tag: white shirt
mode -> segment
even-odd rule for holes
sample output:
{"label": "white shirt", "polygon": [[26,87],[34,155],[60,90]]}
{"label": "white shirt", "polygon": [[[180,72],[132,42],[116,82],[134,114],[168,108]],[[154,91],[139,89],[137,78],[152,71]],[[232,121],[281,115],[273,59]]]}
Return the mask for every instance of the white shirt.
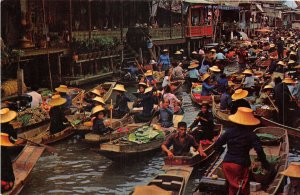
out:
{"label": "white shirt", "polygon": [[39,105],[42,103],[42,98],[40,94],[34,91],[30,91],[32,92],[26,93],[32,97],[31,108],[35,108],[40,106]]}
{"label": "white shirt", "polygon": [[170,82],[169,81],[169,76],[165,76],[163,81],[162,86],[163,88],[167,86]]}

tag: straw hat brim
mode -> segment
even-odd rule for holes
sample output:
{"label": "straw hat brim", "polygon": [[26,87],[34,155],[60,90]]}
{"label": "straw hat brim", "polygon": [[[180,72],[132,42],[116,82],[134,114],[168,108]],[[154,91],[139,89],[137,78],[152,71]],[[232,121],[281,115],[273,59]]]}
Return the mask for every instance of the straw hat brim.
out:
{"label": "straw hat brim", "polygon": [[96,101],[100,103],[105,104],[104,100],[102,100],[104,99],[100,97],[97,97],[93,98],[93,101]]}
{"label": "straw hat brim", "polygon": [[238,93],[234,93],[232,96],[232,99],[235,100],[243,99],[243,98],[247,97],[248,93],[248,91],[246,90],[242,90],[242,92],[237,94]]}
{"label": "straw hat brim", "polygon": [[145,94],[152,91],[153,87],[150,87],[146,88],[144,92]]}
{"label": "straw hat brim", "polygon": [[0,144],[2,146],[10,147],[16,145],[12,143],[11,143],[9,139],[9,135],[5,133],[1,133],[1,137]]}
{"label": "straw hat brim", "polygon": [[252,126],[260,124],[260,120],[254,117],[254,116],[250,118],[251,117],[246,117],[242,116],[239,114],[232,114],[234,115],[229,115],[228,119],[232,122],[238,124],[243,125]]}
{"label": "straw hat brim", "polygon": [[1,123],[5,123],[9,122],[13,120],[17,117],[17,113],[14,111],[10,110],[8,113],[1,115],[0,122]]}
{"label": "straw hat brim", "polygon": [[200,65],[198,64],[193,64],[189,66],[188,65],[188,69],[191,69],[196,68]]}
{"label": "straw hat brim", "polygon": [[65,104],[67,100],[64,98],[61,97],[56,99],[52,99],[47,103],[51,106],[59,106]]}
{"label": "straw hat brim", "polygon": [[127,92],[126,91],[125,89],[118,86],[117,86],[112,89],[114,90],[123,92]]}
{"label": "straw hat brim", "polygon": [[300,164],[298,163],[292,162],[287,169],[279,173],[281,174],[289,177],[296,178],[300,178]]}
{"label": "straw hat brim", "polygon": [[287,79],[289,80],[284,80],[281,82],[288,84],[294,84],[296,82],[292,80]]}
{"label": "straw hat brim", "polygon": [[211,67],[212,68],[208,68],[212,71],[217,72],[222,72],[220,71],[222,70],[218,69]]}
{"label": "straw hat brim", "polygon": [[92,111],[91,115],[94,115],[102,111],[102,113],[105,109],[101,106],[95,106],[92,110]]}
{"label": "straw hat brim", "polygon": [[206,74],[202,76],[201,79],[203,81],[204,81],[210,77],[210,75]]}
{"label": "straw hat brim", "polygon": [[59,88],[55,88],[55,90],[59,92],[66,93],[70,91],[69,89],[63,88],[57,87]]}
{"label": "straw hat brim", "polygon": [[98,89],[94,89],[90,92],[92,93],[99,96],[101,95],[99,90]]}

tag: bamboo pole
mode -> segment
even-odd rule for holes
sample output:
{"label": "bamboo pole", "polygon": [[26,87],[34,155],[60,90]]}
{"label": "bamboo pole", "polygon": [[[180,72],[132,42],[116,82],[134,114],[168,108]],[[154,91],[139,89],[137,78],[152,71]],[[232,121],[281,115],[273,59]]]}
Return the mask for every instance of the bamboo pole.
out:
{"label": "bamboo pole", "polygon": [[[111,98],[110,109],[110,126],[112,129],[112,100]],[[112,141],[111,134],[110,132],[110,143]]]}

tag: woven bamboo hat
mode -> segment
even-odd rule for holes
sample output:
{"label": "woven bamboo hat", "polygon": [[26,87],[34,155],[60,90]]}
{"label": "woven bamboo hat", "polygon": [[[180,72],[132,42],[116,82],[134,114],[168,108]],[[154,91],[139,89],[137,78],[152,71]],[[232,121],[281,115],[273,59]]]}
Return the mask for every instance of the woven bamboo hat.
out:
{"label": "woven bamboo hat", "polygon": [[177,51],[173,54],[177,55],[181,55],[182,54],[181,51]]}
{"label": "woven bamboo hat", "polygon": [[284,78],[282,82],[288,84],[293,84],[296,82],[291,78]]}
{"label": "woven bamboo hat", "polygon": [[0,144],[1,142],[1,146],[5,146],[8,147],[16,145],[12,143],[11,143],[9,139],[9,135],[5,133],[0,133],[1,137]]}
{"label": "woven bamboo hat", "polygon": [[295,51],[291,51],[290,54],[291,55],[296,55],[296,52]]}
{"label": "woven bamboo hat", "polygon": [[272,48],[275,47],[275,44],[270,44],[271,49]]}
{"label": "woven bamboo hat", "polygon": [[146,88],[144,92],[145,94],[151,91],[152,91],[153,87],[149,87],[147,88]]}
{"label": "woven bamboo hat", "polygon": [[153,75],[153,71],[151,70],[147,70],[144,75],[147,76],[152,76]]}
{"label": "woven bamboo hat", "polygon": [[256,125],[260,124],[260,120],[254,117],[253,112],[253,110],[249,108],[243,107],[239,107],[236,113],[228,117],[230,121],[235,123],[237,124],[250,126],[252,125]]}
{"label": "woven bamboo hat", "polygon": [[163,52],[166,52],[164,53],[168,52],[168,49],[164,49]]}
{"label": "woven bamboo hat", "polygon": [[106,110],[102,107],[104,106],[99,105],[97,107],[96,105],[93,109],[92,107],[92,113],[90,114],[94,115],[99,112],[102,111]]}
{"label": "woven bamboo hat", "polygon": [[192,63],[188,66],[188,69],[193,69],[198,67],[200,65],[194,62]]}
{"label": "woven bamboo hat", "polygon": [[300,68],[300,64],[294,67],[292,68],[299,69]]}
{"label": "woven bamboo hat", "polygon": [[267,85],[263,88],[266,89],[272,89],[274,88],[270,85]]}
{"label": "woven bamboo hat", "polygon": [[216,72],[220,72],[221,71],[218,66],[213,66],[209,68],[210,70]]}
{"label": "woven bamboo hat", "polygon": [[203,81],[204,81],[210,77],[210,74],[206,73],[201,77],[202,82]]}
{"label": "woven bamboo hat", "polygon": [[126,92],[125,87],[124,89],[124,85],[118,84],[112,89],[115,90],[125,92]]}
{"label": "woven bamboo hat", "polygon": [[4,108],[0,110],[0,123],[6,123],[11,121],[17,117],[17,113],[14,111],[12,111],[8,108]]}
{"label": "woven bamboo hat", "polygon": [[139,82],[138,85],[141,86],[147,87],[147,84],[143,82]]}
{"label": "woven bamboo hat", "polygon": [[297,63],[293,60],[289,60],[288,63],[288,64],[292,64]]}
{"label": "woven bamboo hat", "polygon": [[193,51],[192,54],[197,54],[197,52],[195,51]]}
{"label": "woven bamboo hat", "polygon": [[211,49],[210,52],[216,53],[216,50],[215,49]]}
{"label": "woven bamboo hat", "polygon": [[61,85],[57,88],[54,89],[59,92],[65,93],[69,92],[69,90],[67,86],[65,85]]}
{"label": "woven bamboo hat", "polygon": [[286,66],[286,65],[283,61],[279,61],[277,64],[284,66]]}
{"label": "woven bamboo hat", "polygon": [[48,103],[50,106],[59,106],[65,104],[67,100],[64,98],[63,98],[59,95],[53,95],[52,98]]}
{"label": "woven bamboo hat", "polygon": [[237,100],[242,99],[246,97],[247,97],[248,93],[248,91],[246,90],[241,89],[237,89],[232,96],[231,96],[233,100]]}
{"label": "woven bamboo hat", "polygon": [[184,52],[184,49],[181,49],[178,51],[183,52]]}
{"label": "woven bamboo hat", "polygon": [[94,98],[93,97],[93,101],[95,101],[99,102],[103,104],[105,104],[105,102],[103,98],[102,97],[98,97],[98,96]]}
{"label": "woven bamboo hat", "polygon": [[253,75],[253,74],[252,70],[248,69],[247,69],[243,71],[243,74],[248,74]]}
{"label": "woven bamboo hat", "polygon": [[296,178],[300,178],[300,163],[298,162],[291,162],[287,169],[281,172],[280,173],[280,174],[290,177]]}
{"label": "woven bamboo hat", "polygon": [[232,82],[234,81],[228,81],[228,85],[230,86],[234,86],[236,84]]}
{"label": "woven bamboo hat", "polygon": [[102,95],[101,94],[100,90],[98,89],[94,89],[90,92],[98,96]]}

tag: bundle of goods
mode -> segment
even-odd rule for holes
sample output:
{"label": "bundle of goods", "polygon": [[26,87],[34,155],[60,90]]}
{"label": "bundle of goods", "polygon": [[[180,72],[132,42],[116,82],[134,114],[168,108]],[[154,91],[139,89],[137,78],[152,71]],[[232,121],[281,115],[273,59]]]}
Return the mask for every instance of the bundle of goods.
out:
{"label": "bundle of goods", "polygon": [[[1,89],[2,95],[1,93],[2,98],[5,97],[17,94],[18,90],[18,86],[16,78],[15,80],[10,80],[6,81],[1,84]],[[23,82],[22,87],[24,91],[25,93],[27,89],[25,84]]]}
{"label": "bundle of goods", "polygon": [[275,109],[270,107],[271,106],[265,105],[261,107],[257,107],[256,110],[256,114],[259,116],[264,117],[268,119],[271,119],[275,111]]}
{"label": "bundle of goods", "polygon": [[134,132],[128,135],[128,141],[133,142],[139,144],[148,143],[155,139],[157,140],[160,139],[164,139],[165,137],[164,133],[162,131],[158,130],[151,126],[144,126],[140,128],[139,128]]}

